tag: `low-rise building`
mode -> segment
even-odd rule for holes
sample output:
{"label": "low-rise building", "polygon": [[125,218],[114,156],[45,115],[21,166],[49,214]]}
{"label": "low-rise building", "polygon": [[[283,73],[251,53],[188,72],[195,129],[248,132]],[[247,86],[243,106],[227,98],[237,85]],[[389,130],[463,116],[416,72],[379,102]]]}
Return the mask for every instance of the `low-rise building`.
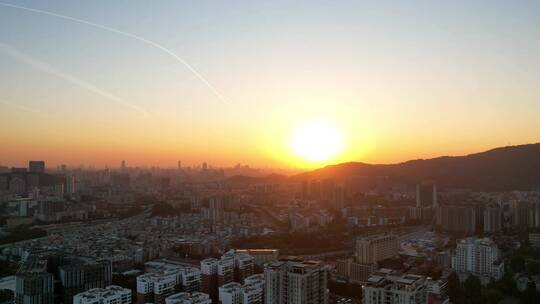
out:
{"label": "low-rise building", "polygon": [[96,288],[77,294],[73,298],[73,304],[128,304],[132,303],[132,297],[131,290],[129,289],[114,285],[110,285],[105,288]]}
{"label": "low-rise building", "polygon": [[208,294],[203,293],[199,292],[187,293],[189,292],[182,292],[180,293],[174,294],[170,296],[165,299],[165,304],[211,304],[212,302]]}
{"label": "low-rise building", "polygon": [[427,303],[428,295],[428,283],[425,277],[419,275],[403,274],[387,269],[380,269],[369,278],[368,282],[362,285],[362,292],[363,304],[410,304]]}

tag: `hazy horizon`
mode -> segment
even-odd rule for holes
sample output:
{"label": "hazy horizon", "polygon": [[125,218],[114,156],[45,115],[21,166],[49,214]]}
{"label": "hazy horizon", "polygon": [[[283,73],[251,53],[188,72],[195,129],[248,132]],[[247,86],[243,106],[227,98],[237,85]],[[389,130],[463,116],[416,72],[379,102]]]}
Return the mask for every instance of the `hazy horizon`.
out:
{"label": "hazy horizon", "polygon": [[[539,142],[540,89],[537,84],[540,72],[540,2],[476,1],[349,2],[313,1],[236,1],[232,2],[198,1],[194,3],[170,1],[155,3],[140,1],[0,1],[0,129],[0,164],[20,166],[33,159],[44,160],[49,164],[116,166],[122,159],[134,166],[174,166],[180,160],[187,165],[207,162],[215,166],[233,166],[237,163],[264,168],[312,168],[343,162],[390,163],[448,155],[464,155],[503,146]],[[314,130],[326,132],[322,147],[329,141],[332,149],[314,155],[309,153],[314,143],[301,141]],[[306,125],[312,126],[298,134],[293,131]]]}

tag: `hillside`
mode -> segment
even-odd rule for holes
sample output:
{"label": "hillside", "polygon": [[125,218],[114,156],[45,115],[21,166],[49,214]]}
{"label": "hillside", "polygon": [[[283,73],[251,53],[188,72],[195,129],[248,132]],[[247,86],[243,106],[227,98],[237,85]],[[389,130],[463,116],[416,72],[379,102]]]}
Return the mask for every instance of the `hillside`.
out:
{"label": "hillside", "polygon": [[465,188],[490,191],[499,190],[526,190],[540,188],[540,143],[498,148],[484,152],[462,156],[449,156],[427,159],[413,160],[401,163],[388,165],[359,163],[353,162],[329,166],[309,172],[304,173],[291,177],[291,180],[300,180],[320,178],[333,178],[337,180],[345,181],[353,179],[362,180],[366,183],[372,183],[378,180],[382,180],[409,183],[415,183],[421,180],[434,179],[441,187],[454,188]]}

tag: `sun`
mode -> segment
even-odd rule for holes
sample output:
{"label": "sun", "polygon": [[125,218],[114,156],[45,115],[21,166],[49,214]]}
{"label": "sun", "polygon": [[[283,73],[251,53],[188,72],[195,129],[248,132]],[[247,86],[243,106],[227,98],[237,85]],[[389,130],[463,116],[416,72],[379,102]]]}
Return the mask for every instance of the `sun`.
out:
{"label": "sun", "polygon": [[290,145],[294,153],[299,157],[306,161],[313,162],[318,162],[327,161],[335,157],[342,152],[344,145],[344,140],[342,132],[334,125],[321,121],[312,121],[299,124],[296,128],[293,129],[290,139]]}

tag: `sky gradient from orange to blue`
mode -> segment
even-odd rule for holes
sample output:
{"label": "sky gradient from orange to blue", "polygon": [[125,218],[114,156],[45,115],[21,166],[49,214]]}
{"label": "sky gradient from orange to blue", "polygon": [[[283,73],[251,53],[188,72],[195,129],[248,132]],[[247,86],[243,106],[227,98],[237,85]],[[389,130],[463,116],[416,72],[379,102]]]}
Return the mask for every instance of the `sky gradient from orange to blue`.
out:
{"label": "sky gradient from orange to blue", "polygon": [[[44,159],[49,164],[117,166],[122,158],[132,165],[174,166],[179,159],[188,166],[206,161],[219,167],[241,163],[264,167],[306,167],[346,161],[385,163],[445,155],[461,155],[504,145],[540,142],[540,1],[118,1],[4,1],[8,3],[77,18],[134,35],[156,43],[179,56],[207,81],[208,85],[172,56],[157,47],[131,37],[79,22],[6,6],[0,6],[0,165],[24,165],[30,159]],[[341,129],[346,145],[340,155],[323,163],[306,163],[293,155],[288,142],[292,130],[304,121],[324,121]],[[219,98],[209,85],[224,97]]]}

